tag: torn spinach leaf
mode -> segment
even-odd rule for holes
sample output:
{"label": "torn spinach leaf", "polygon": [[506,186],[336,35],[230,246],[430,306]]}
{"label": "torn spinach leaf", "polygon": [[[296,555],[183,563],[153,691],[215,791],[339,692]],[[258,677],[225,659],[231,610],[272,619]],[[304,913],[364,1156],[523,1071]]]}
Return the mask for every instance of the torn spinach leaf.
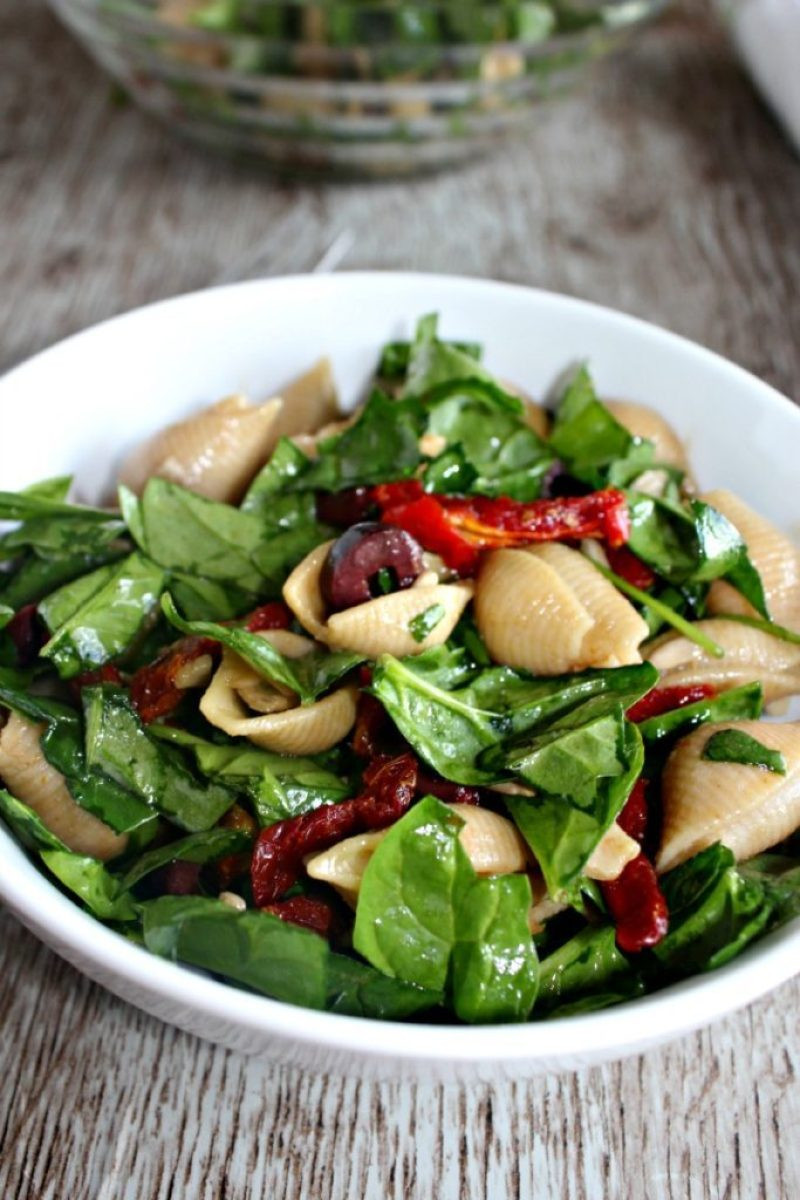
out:
{"label": "torn spinach leaf", "polygon": [[448,983],[455,1012],[463,1020],[473,1022],[524,1020],[528,1017],[536,992],[536,954],[526,920],[531,901],[530,884],[524,875],[478,879],[459,841],[460,820],[447,806],[430,796],[417,804],[390,829],[373,854],[362,879],[354,930],[354,946],[373,966],[390,976],[439,993]]}
{"label": "torn spinach leaf", "polygon": [[615,927],[605,924],[585,927],[559,947],[540,960],[539,989],[536,1012],[560,1017],[568,1012],[590,1012],[634,997],[644,992],[644,983],[639,973],[615,944]]}
{"label": "torn spinach leaf", "polygon": [[476,379],[495,383],[493,376],[481,365],[474,353],[456,343],[443,341],[438,338],[438,317],[434,314],[429,314],[418,321],[414,339],[410,346],[405,369],[406,377],[402,395],[417,397],[429,392],[436,385],[449,382],[455,379]]}
{"label": "torn spinach leaf", "polygon": [[721,513],[701,500],[691,500],[686,504],[633,492],[628,496],[631,521],[630,549],[669,582],[676,585],[709,583],[717,579],[725,579],[743,595],[761,615],[769,618],[761,579],[749,557],[746,545],[736,527]]}
{"label": "torn spinach leaf", "polygon": [[205,621],[185,621],[178,612],[168,592],[162,599],[162,609],[169,621],[182,632],[215,639],[234,651],[260,674],[298,694],[303,704],[309,704],[326,691],[345,674],[364,661],[365,656],[348,651],[329,652],[317,648],[297,659],[289,659],[278,651],[267,639],[242,628],[228,627]]}
{"label": "torn spinach leaf", "polygon": [[142,905],[144,942],[147,948],[158,955],[208,970],[272,998],[314,1009],[326,1009],[352,1015],[397,1019],[434,1006],[442,995],[386,978],[365,964],[332,952],[323,937],[259,911],[237,912],[218,901],[197,897],[163,897]]}
{"label": "torn spinach leaf", "polygon": [[192,834],[146,852],[137,859],[127,870],[122,880],[122,887],[127,890],[133,887],[152,872],[176,860],[205,865],[226,856],[246,852],[252,845],[252,837],[243,830],[213,828],[213,829]]}
{"label": "torn spinach leaf", "polygon": [[749,683],[719,694],[647,719],[637,724],[647,748],[669,746],[679,737],[683,737],[703,723],[717,723],[728,720],[759,719],[763,708],[763,689],[759,683]]}
{"label": "torn spinach leaf", "polygon": [[454,1010],[459,1018],[471,1024],[527,1020],[536,999],[538,979],[538,965],[528,923],[531,895],[530,882],[524,874],[475,878],[456,911],[455,940],[452,952],[452,989]]}
{"label": "torn spinach leaf", "polygon": [[[380,379],[391,381],[404,380],[408,370],[412,352],[413,344],[407,341],[397,341],[388,343],[382,348],[377,373]],[[479,343],[459,341],[444,342],[444,345],[475,362],[480,362],[482,355],[482,348]],[[460,366],[463,360],[459,358],[457,361]]]}
{"label": "torn spinach leaf", "polygon": [[198,780],[192,775],[179,749],[151,737],[143,725],[127,694],[117,687],[105,686],[84,688],[82,693],[86,720],[86,760],[89,766],[102,771],[156,812],[161,813],[170,821],[189,832],[209,830],[235,802],[236,793],[219,783]]}
{"label": "torn spinach leaf", "polygon": [[107,510],[69,503],[65,498],[71,483],[71,477],[60,477],[41,482],[19,492],[0,492],[0,521],[25,521],[41,518],[61,518],[68,521],[74,520],[104,525],[114,516]]}
{"label": "torn spinach leaf", "polygon": [[[555,898],[566,896],[579,877],[592,853],[621,810],[642,770],[644,759],[643,742],[636,727],[621,719],[621,713],[617,720],[602,717],[592,723],[584,734],[580,725],[566,727],[562,735],[565,743],[574,743],[580,762],[566,767],[554,729],[549,732],[540,752],[533,754],[533,769],[527,767],[518,750],[515,755],[522,767],[520,773],[523,780],[535,775],[537,791],[533,796],[505,796],[504,800],[511,815],[534,854],[546,881],[548,893]],[[598,771],[593,785],[589,780],[593,765]]]}
{"label": "torn spinach leaf", "polygon": [[23,846],[30,850],[51,850],[69,852],[65,844],[45,826],[36,812],[4,789],[0,788],[0,816],[8,826]]}
{"label": "torn spinach leaf", "polygon": [[164,573],[157,565],[139,553],[133,553],[118,564],[107,566],[60,589],[39,606],[39,612],[52,635],[40,654],[51,660],[62,678],[69,679],[83,671],[102,665],[122,654],[132,643],[157,605],[164,581]]}
{"label": "torn spinach leaf", "polygon": [[130,922],[138,919],[138,908],[125,887],[101,862],[94,858],[56,849],[42,849],[41,854],[42,861],[63,886],[76,895],[95,917],[108,921]]}
{"label": "torn spinach leaf", "polygon": [[786,774],[787,769],[785,757],[781,752],[770,748],[743,731],[732,729],[718,730],[710,736],[701,754],[702,758],[715,762],[740,764],[782,775]]}
{"label": "torn spinach leaf", "polygon": [[409,630],[414,641],[422,643],[441,621],[445,614],[445,607],[441,604],[433,604],[415,616],[409,623]]}
{"label": "torn spinach leaf", "polygon": [[660,883],[670,914],[669,933],[651,952],[668,978],[679,978],[718,967],[731,960],[768,927],[773,917],[776,902],[769,890],[757,876],[746,876],[737,869],[732,851],[717,842],[663,876]]}
{"label": "torn spinach leaf", "polygon": [[628,472],[632,464],[637,474],[651,466],[653,459],[653,444],[634,436],[618,421],[598,398],[586,365],[578,368],[567,385],[558,406],[549,444],[551,450],[573,476],[597,488],[616,481],[610,473]]}

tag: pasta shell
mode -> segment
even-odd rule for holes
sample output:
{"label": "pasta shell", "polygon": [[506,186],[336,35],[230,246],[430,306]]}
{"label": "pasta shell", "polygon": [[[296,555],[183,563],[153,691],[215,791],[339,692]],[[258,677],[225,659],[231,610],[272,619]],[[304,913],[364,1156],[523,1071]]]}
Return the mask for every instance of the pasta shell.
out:
{"label": "pasta shell", "polygon": [[[317,639],[336,649],[348,649],[375,658],[384,652],[399,657],[418,654],[432,646],[440,645],[448,638],[473,594],[473,584],[466,582],[439,585],[428,571],[410,588],[377,598],[326,617],[325,607],[320,588],[320,577],[332,540],[316,548],[291,573],[283,588],[283,598],[300,623]],[[445,610],[442,617],[422,641],[415,640],[408,625],[412,620],[437,604]]]}
{"label": "pasta shell", "polygon": [[207,685],[213,670],[213,660],[211,655],[205,654],[189,660],[180,666],[174,677],[173,683],[176,688],[181,690],[194,688]]}
{"label": "pasta shell", "polygon": [[555,543],[514,550],[497,550],[485,555],[478,578],[475,605],[476,623],[494,661],[527,669],[538,674],[554,674],[596,666],[614,666],[640,661],[638,646],[647,633],[647,627],[635,610],[579,552]]}
{"label": "pasta shell", "polygon": [[[473,585],[468,582],[441,584],[428,582],[368,601],[329,616],[326,629],[326,640],[332,648],[358,652],[374,659],[385,653],[399,658],[419,654],[431,647],[440,645],[448,639],[473,594]],[[438,606],[443,610],[439,621],[422,640],[415,639],[410,628],[412,622],[430,609]]]}
{"label": "pasta shell", "polygon": [[355,722],[358,689],[354,684],[345,685],[311,705],[292,707],[255,716],[250,714],[232,681],[241,680],[241,660],[226,648],[219,667],[200,703],[200,710],[209,722],[230,735],[244,737],[261,747],[277,753],[298,756],[320,753],[331,748],[345,737]]}
{"label": "pasta shell", "polygon": [[231,396],[182,421],[167,427],[136,449],[124,463],[120,475],[121,482],[137,493],[141,492],[149,478],[156,476],[176,483],[213,500],[231,502],[238,499],[257,470],[268,457],[276,441],[276,426],[283,401],[274,398],[259,406],[251,406],[243,396]]}
{"label": "pasta shell", "polygon": [[[723,489],[705,493],[701,498],[726,516],[737,528],[747,545],[750,557],[760,574],[773,621],[800,632],[800,549],[783,533],[731,492]],[[730,584],[717,580],[711,587],[708,603],[710,613],[730,613],[753,616],[757,615],[751,605]]]}
{"label": "pasta shell", "polygon": [[[662,779],[663,833],[656,864],[658,871],[667,871],[719,840],[729,847],[739,861],[768,849],[792,834],[800,825],[800,725],[743,721],[704,726],[680,741],[668,759]],[[709,761],[701,757],[709,736],[721,729],[740,729],[768,747],[784,753],[787,767],[786,775],[742,764]]]}
{"label": "pasta shell", "polygon": [[646,657],[661,673],[661,686],[689,686],[707,682],[724,691],[750,682],[761,682],[767,703],[800,693],[800,646],[790,644],[759,630],[726,619],[711,619],[695,622],[695,628],[719,644],[725,651],[724,657],[718,658],[709,655],[686,636],[671,633],[660,637],[643,649]]}
{"label": "pasta shell", "polygon": [[282,591],[284,601],[302,626],[318,641],[325,642],[327,638],[325,607],[320,588],[320,578],[323,566],[333,541],[333,538],[312,550],[294,569],[285,582]]}
{"label": "pasta shell", "polygon": [[341,415],[331,363],[327,357],[323,357],[307,371],[280,389],[279,394],[284,402],[282,411],[276,425],[276,439],[319,430],[328,423],[336,421]]}
{"label": "pasta shell", "polygon": [[686,471],[689,465],[684,445],[670,424],[658,412],[647,406],[622,400],[605,400],[604,404],[616,419],[621,424],[633,435],[651,441],[655,448],[655,461],[674,466]]}
{"label": "pasta shell", "polygon": [[127,846],[128,836],[117,834],[95,816],[78,805],[71,795],[61,774],[46,761],[40,745],[40,738],[45,726],[35,724],[12,712],[0,733],[0,775],[8,788],[18,799],[36,812],[45,826],[73,852],[106,861],[120,855]]}
{"label": "pasta shell", "polygon": [[[529,855],[526,844],[511,821],[489,810],[470,805],[454,804],[448,806],[465,822],[459,833],[459,839],[476,873],[480,875],[507,874],[525,870],[528,865]],[[356,835],[344,840],[306,860],[306,871],[310,877],[335,887],[347,902],[355,906],[364,872],[373,853],[389,830],[382,830]]]}
{"label": "pasta shell", "polygon": [[639,855],[640,845],[632,838],[615,822],[608,829],[590,857],[584,869],[584,873],[587,878],[599,881],[608,881],[617,879],[626,865]]}
{"label": "pasta shell", "polygon": [[544,879],[538,872],[530,872],[529,877],[532,895],[532,904],[528,914],[528,924],[531,934],[537,934],[544,931],[546,921],[562,912],[566,911],[569,906],[566,901],[553,899],[549,896]]}

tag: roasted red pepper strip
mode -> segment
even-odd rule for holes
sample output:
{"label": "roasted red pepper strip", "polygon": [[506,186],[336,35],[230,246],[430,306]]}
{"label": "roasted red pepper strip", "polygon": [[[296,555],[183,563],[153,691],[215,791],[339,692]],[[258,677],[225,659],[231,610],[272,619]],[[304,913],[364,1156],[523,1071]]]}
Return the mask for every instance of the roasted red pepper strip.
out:
{"label": "roasted red pepper strip", "polygon": [[287,630],[291,623],[292,615],[287,606],[280,601],[272,601],[256,609],[245,618],[245,627],[248,632],[256,632],[264,630]]}
{"label": "roasted red pepper strip", "polygon": [[605,549],[610,569],[627,582],[641,590],[647,590],[654,584],[656,576],[652,569],[640,559],[626,546],[613,547],[609,546]]}
{"label": "roasted red pepper strip", "polygon": [[382,485],[373,489],[373,495],[382,512],[382,520],[405,529],[428,550],[438,554],[449,567],[464,575],[475,572],[478,551],[485,549],[522,546],[538,542],[601,538],[612,548],[620,547],[629,539],[630,525],[627,503],[623,492],[612,488],[579,497],[545,499],[523,503],[504,498],[472,497],[468,499],[424,494],[418,480],[398,484]]}
{"label": "roasted red pepper strip", "polygon": [[181,640],[165,650],[154,662],[141,668],[135,673],[131,682],[131,698],[142,720],[146,724],[169,715],[179,706],[185,691],[176,684],[176,679],[187,664],[204,655],[209,655],[215,659],[220,654],[220,645],[212,639],[190,636]]}
{"label": "roasted red pepper strip", "polygon": [[264,906],[262,910],[284,921],[313,931],[326,938],[330,938],[335,922],[335,913],[331,906],[323,900],[301,895],[286,899]]}
{"label": "roasted red pepper strip", "polygon": [[637,723],[712,697],[717,694],[716,686],[709,684],[655,687],[627,710],[627,717],[631,722]]}
{"label": "roasted red pepper strip", "polygon": [[417,778],[417,765],[413,755],[406,753],[395,758],[376,762],[364,774],[365,791],[358,797],[322,807],[310,813],[280,822],[263,830],[256,843],[251,864],[253,892],[256,905],[263,908],[281,898],[297,879],[305,855],[324,849],[353,834],[387,827],[402,816],[414,800]]}

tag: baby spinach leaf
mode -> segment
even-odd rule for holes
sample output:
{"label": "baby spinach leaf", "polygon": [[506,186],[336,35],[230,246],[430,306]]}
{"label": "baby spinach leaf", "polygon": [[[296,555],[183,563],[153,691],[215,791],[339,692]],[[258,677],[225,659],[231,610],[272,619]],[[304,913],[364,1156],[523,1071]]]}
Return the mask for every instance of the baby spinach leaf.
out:
{"label": "baby spinach leaf", "polygon": [[241,628],[228,627],[209,622],[184,620],[177,610],[168,592],[162,598],[162,609],[169,621],[182,632],[215,639],[234,651],[260,674],[294,691],[305,705],[311,703],[349,671],[364,661],[365,656],[347,651],[330,652],[316,649],[298,659],[291,660],[282,654],[265,638]]}
{"label": "baby spinach leaf", "polygon": [[785,757],[780,751],[774,750],[764,745],[755,738],[740,730],[729,729],[716,732],[710,736],[704,747],[701,757],[715,762],[732,763],[750,766],[785,776],[787,770]]}
{"label": "baby spinach leaf", "polygon": [[643,606],[646,618],[651,626],[660,622],[670,625],[703,649],[707,653],[716,658],[724,657],[724,649],[701,631],[669,604],[649,593],[638,588],[593,559],[589,558],[594,567],[620,591],[630,599]]}
{"label": "baby spinach leaf", "polygon": [[[241,505],[243,511],[257,514],[271,521],[271,510],[276,498],[293,491],[295,484],[312,465],[313,460],[308,456],[289,438],[284,437],[279,440],[271,457],[252,482]],[[299,506],[304,502],[296,496],[293,503]]]}
{"label": "baby spinach leaf", "polygon": [[405,370],[406,374],[403,396],[422,396],[435,386],[456,379],[477,379],[494,383],[494,377],[481,366],[471,348],[465,348],[459,344],[440,340],[437,335],[438,318],[434,313],[421,318],[418,322],[414,339],[410,346]]}
{"label": "baby spinach leaf", "polygon": [[265,574],[255,565],[254,556],[264,540],[264,525],[257,515],[208,499],[170,482],[153,477],[148,483],[139,504],[139,520],[130,529],[144,553],[165,569],[235,585],[254,595],[264,590]]}
{"label": "baby spinach leaf", "polygon": [[[403,380],[407,374],[412,351],[412,343],[407,341],[394,341],[386,344],[382,349],[377,373],[380,378],[389,381]],[[445,346],[450,347],[472,360],[479,362],[482,356],[482,348],[479,343],[459,341],[443,342]]]}
{"label": "baby spinach leaf", "polygon": [[657,746],[671,745],[675,739],[686,735],[701,724],[713,722],[717,723],[730,720],[757,719],[761,714],[763,706],[763,689],[759,683],[749,683],[703,700],[667,712],[638,723],[638,728],[648,749]]}
{"label": "baby spinach leaf", "polygon": [[127,870],[122,881],[122,887],[128,890],[152,872],[176,860],[202,864],[216,861],[223,857],[247,851],[252,844],[252,837],[243,830],[215,828],[208,831],[195,833],[150,850],[138,858]]}
{"label": "baby spinach leaf", "polygon": [[[534,752],[533,774],[538,782],[535,796],[504,796],[507,808],[535,856],[544,876],[549,894],[556,899],[566,895],[579,876],[595,848],[622,808],[643,767],[644,753],[641,738],[636,727],[623,720],[620,713],[615,721],[603,716],[591,724],[588,737],[579,747],[584,760],[576,767],[565,767],[555,728],[547,735],[550,740],[542,744],[549,752],[540,757]],[[573,744],[580,729],[576,719],[575,727],[566,726],[562,735],[568,744]],[[514,762],[519,758],[523,779],[529,779],[529,770],[516,750]],[[596,759],[597,774],[593,787],[589,781],[589,774]]]}
{"label": "baby spinach leaf", "polygon": [[796,856],[772,852],[767,852],[739,865],[737,869],[744,878],[755,882],[764,887],[774,906],[771,922],[771,928],[800,916],[800,861]]}
{"label": "baby spinach leaf", "polygon": [[456,912],[475,876],[458,836],[462,823],[453,811],[431,796],[414,805],[390,830],[378,846],[368,864],[361,882],[352,944],[378,971],[439,993],[445,987],[456,930]]}
{"label": "baby spinach leaf", "polygon": [[531,903],[531,889],[527,876],[519,874],[475,879],[456,911],[455,940],[452,952],[452,984],[453,1004],[457,1017],[470,1023],[484,1023],[527,1020],[534,1003],[538,983],[537,959],[528,924],[528,913]]}
{"label": "baby spinach leaf", "polygon": [[60,518],[84,522],[105,523],[113,516],[107,510],[69,503],[64,499],[71,483],[71,477],[61,477],[45,481],[18,492],[0,491],[0,520],[12,521],[17,520],[25,521],[38,518]]}
{"label": "baby spinach leaf", "polygon": [[422,421],[416,405],[398,403],[376,389],[372,394],[356,421],[346,429],[320,443],[318,447],[318,456],[295,482],[294,490],[320,489],[333,492],[356,486],[370,485],[411,476],[421,460],[418,442],[422,429]]}
{"label": "baby spinach leaf", "polygon": [[133,899],[116,877],[111,874],[101,862],[96,859],[57,849],[45,849],[40,852],[42,860],[48,868],[64,886],[78,897],[94,916],[101,920],[126,922],[138,919],[138,910]]}
{"label": "baby spinach leaf", "polygon": [[385,654],[378,661],[373,671],[372,692],[380,700],[403,735],[430,766],[447,778],[463,784],[479,784],[491,781],[493,775],[477,766],[478,755],[495,744],[511,730],[510,721],[496,713],[479,708],[459,691],[447,691],[430,681],[424,663],[422,671],[414,668],[414,660],[399,660]]}
{"label": "baby spinach leaf", "polygon": [[234,619],[252,607],[255,595],[230,581],[223,582],[181,572],[169,572],[169,585],[172,596],[188,620],[202,620],[225,621]]}
{"label": "baby spinach leaf", "polygon": [[592,1011],[639,995],[644,989],[644,984],[639,974],[615,944],[615,927],[606,924],[597,926],[588,925],[540,961],[539,974],[539,991],[535,1012],[563,1016],[566,1011]]}
{"label": "baby spinach leaf", "polygon": [[26,849],[63,851],[68,852],[66,845],[45,826],[36,812],[5,790],[0,788],[0,815],[17,838]]}
{"label": "baby spinach leaf", "polygon": [[89,766],[101,770],[155,811],[163,814],[169,821],[190,832],[209,830],[235,802],[235,793],[221,784],[197,780],[189,770],[179,750],[151,737],[142,724],[126,693],[116,687],[103,686],[82,689],[86,720],[86,760]]}
{"label": "baby spinach leaf", "polygon": [[0,629],[4,628],[14,616],[15,612],[14,608],[0,603]]}
{"label": "baby spinach leaf", "polygon": [[362,879],[353,937],[355,947],[373,966],[390,976],[438,994],[450,979],[453,1005],[459,1018],[472,1022],[524,1020],[530,1011],[536,992],[536,956],[527,922],[531,894],[528,879],[521,875],[478,879],[459,841],[460,820],[447,806],[430,796],[419,802],[391,828],[373,854]]}
{"label": "baby spinach leaf", "polygon": [[478,476],[478,470],[468,461],[462,445],[450,445],[426,465],[422,478],[425,490],[430,493],[447,494],[468,494]]}
{"label": "baby spinach leaf", "polygon": [[398,1019],[435,1005],[442,996],[386,978],[365,964],[332,952],[325,940],[314,933],[258,911],[237,912],[222,903],[199,897],[167,897],[141,905],[145,946],[162,957],[185,962],[223,976],[256,991],[291,1004],[361,1016]]}
{"label": "baby spinach leaf", "polygon": [[692,499],[686,505],[662,497],[657,498],[632,492],[628,498],[631,521],[630,549],[672,584],[698,584],[724,578],[744,596],[764,617],[768,617],[762,581],[749,557],[746,545],[737,529],[723,514],[704,502]]}
{"label": "baby spinach leaf", "polygon": [[669,978],[679,978],[718,967],[731,960],[768,927],[775,909],[775,900],[759,877],[747,877],[737,869],[732,851],[717,842],[662,877],[661,886],[670,914],[669,933],[651,952]]}
{"label": "baby spinach leaf", "polygon": [[135,552],[117,565],[108,566],[61,589],[41,604],[39,610],[52,635],[40,654],[51,660],[62,678],[68,679],[87,669],[101,665],[120,655],[133,641],[157,604],[164,580],[163,570],[142,555]]}
{"label": "baby spinach leaf", "polygon": [[583,365],[579,367],[567,385],[557,409],[554,425],[549,441],[550,448],[573,476],[597,487],[609,482],[609,469],[613,467],[617,472],[632,460],[638,473],[651,464],[653,455],[652,444],[631,435],[599,400],[587,368]]}

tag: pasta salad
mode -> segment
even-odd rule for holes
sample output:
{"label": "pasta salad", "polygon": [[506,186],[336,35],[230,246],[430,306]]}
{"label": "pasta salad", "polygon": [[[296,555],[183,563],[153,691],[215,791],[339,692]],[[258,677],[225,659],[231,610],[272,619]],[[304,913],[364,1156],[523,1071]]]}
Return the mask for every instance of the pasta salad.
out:
{"label": "pasta salad", "polygon": [[764,934],[800,914],[800,724],[771,717],[800,689],[800,550],[730,491],[699,491],[679,437],[659,414],[636,402],[599,399],[586,365],[571,372],[548,408],[485,369],[479,345],[441,340],[433,316],[420,319],[413,340],[383,346],[366,400],[343,416],[327,359],[260,405],[234,395],[155,434],[123,460],[114,508],[73,503],[66,476],[0,495],[0,815],[51,880],[99,920],[151,952],[292,1005],[382,1019],[493,1023],[562,1017],[626,1001],[727,962]]}

